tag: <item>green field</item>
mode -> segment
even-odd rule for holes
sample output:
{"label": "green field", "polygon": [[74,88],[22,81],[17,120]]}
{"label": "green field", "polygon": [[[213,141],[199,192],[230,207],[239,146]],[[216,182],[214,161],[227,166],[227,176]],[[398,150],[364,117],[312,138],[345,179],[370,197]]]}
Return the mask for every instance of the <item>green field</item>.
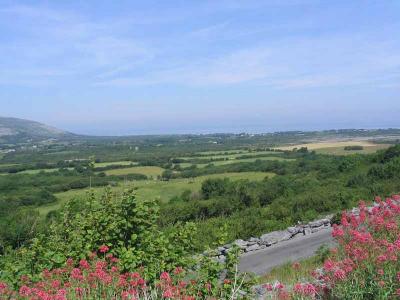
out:
{"label": "green field", "polygon": [[[245,152],[222,155],[216,155],[209,152],[203,152],[203,154],[207,154],[209,153],[210,155],[198,157],[180,157],[180,159],[188,160],[197,159],[213,160],[224,159],[233,160],[244,155],[255,155],[253,156],[260,155],[264,155],[275,154],[278,152],[268,151],[260,151],[256,152],[244,151]],[[228,152],[230,151],[226,151],[224,152]]]}
{"label": "green field", "polygon": [[46,172],[46,173],[50,172],[54,172],[60,170],[57,168],[54,168],[50,169],[37,169],[25,170],[17,173],[20,174],[37,174],[41,172]]}
{"label": "green field", "polygon": [[164,170],[163,168],[155,166],[136,166],[138,167],[134,167],[126,168],[109,170],[105,171],[106,175],[119,175],[138,174],[143,174],[143,175],[156,177],[159,175],[161,175]]}
{"label": "green field", "polygon": [[[309,151],[313,150],[320,154],[341,155],[348,155],[357,153],[360,154],[367,154],[374,153],[379,150],[386,149],[392,145],[386,144],[376,144],[372,142],[364,140],[358,140],[342,141],[338,140],[336,141],[322,141],[310,143],[300,144],[288,146],[278,147],[277,149],[290,151],[295,148],[299,149],[306,146]],[[364,150],[359,150],[347,151],[343,148],[347,146],[362,146]]]}
{"label": "green field", "polygon": [[345,150],[344,147],[331,147],[325,148],[315,149],[316,152],[320,154],[343,155],[360,154],[367,154],[374,153],[379,150],[386,149],[391,145],[383,144],[378,144],[376,145],[364,147],[364,149],[362,150],[354,150],[348,151],[350,150]]}
{"label": "green field", "polygon": [[126,166],[133,165],[137,165],[137,163],[136,162],[128,161],[115,161],[111,162],[104,162],[96,163],[95,162],[94,167],[106,167],[116,165],[122,165]]}
{"label": "green field", "polygon": [[[211,162],[198,164],[194,164],[199,168],[203,168],[209,165],[209,164],[213,164],[215,166],[220,166],[238,163],[242,163],[253,162],[257,160],[270,160],[287,161],[294,160],[277,156],[266,156],[264,157],[254,157],[241,159],[237,159],[219,160]],[[194,163],[181,163],[179,164],[182,168],[186,168],[192,166],[193,164]]]}
{"label": "green field", "polygon": [[211,151],[197,152],[194,154],[205,155],[224,155],[226,153],[230,154],[241,153],[249,153],[249,151],[247,150],[221,150],[217,151]]}
{"label": "green field", "polygon": [[0,167],[12,167],[17,166],[20,164],[11,163],[1,164],[0,162]]}
{"label": "green field", "polygon": [[[139,181],[133,181],[111,188],[112,192],[118,195],[122,194],[126,189],[137,187],[137,197],[152,199],[159,199],[165,202],[172,198],[172,197],[180,195],[185,190],[198,191],[201,187],[201,183],[208,178],[229,178],[232,180],[248,179],[249,180],[261,180],[267,177],[271,177],[276,175],[272,173],[256,172],[244,172],[240,173],[230,173],[216,174],[201,176],[191,179],[175,179],[168,181],[149,180]],[[49,211],[57,209],[66,201],[73,198],[83,199],[86,195],[89,189],[79,189],[77,190],[68,190],[70,191],[55,194],[59,201],[53,204],[39,207],[40,214],[46,215]],[[104,192],[104,187],[96,187],[91,189],[97,196]]]}
{"label": "green field", "polygon": [[[221,161],[216,161],[208,163],[196,164],[198,168],[203,168],[210,164],[213,164],[214,166],[218,166],[236,163],[253,162],[257,160],[269,160],[286,161],[293,160],[280,157],[272,156],[268,156],[270,157],[259,157],[243,159],[233,159]],[[182,168],[186,168],[189,167],[193,165],[193,163],[181,163],[179,164]]]}

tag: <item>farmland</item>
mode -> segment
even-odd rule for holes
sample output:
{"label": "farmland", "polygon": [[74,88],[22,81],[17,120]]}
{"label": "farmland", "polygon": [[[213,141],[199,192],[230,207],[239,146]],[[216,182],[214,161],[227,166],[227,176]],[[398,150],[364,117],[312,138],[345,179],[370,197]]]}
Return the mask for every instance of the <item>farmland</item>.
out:
{"label": "farmland", "polygon": [[[257,172],[243,172],[241,173],[227,173],[202,176],[190,179],[173,179],[169,181],[148,180],[142,181],[135,181],[125,182],[118,186],[110,188],[111,192],[117,195],[121,195],[125,191],[133,188],[137,188],[136,193],[137,197],[145,199],[157,199],[163,202],[168,202],[168,200],[181,194],[185,190],[189,190],[193,192],[199,192],[202,182],[207,179],[212,178],[229,178],[232,180],[248,179],[246,180],[262,180],[265,178],[272,178],[275,174],[271,173]],[[84,199],[89,191],[93,192],[96,195],[100,195],[104,192],[104,188],[100,187],[95,188],[75,190],[54,194],[58,200],[57,202],[47,206],[43,206],[38,209],[43,216],[50,211],[59,208],[62,204],[71,199],[74,198]]]}
{"label": "farmland", "polygon": [[[25,145],[20,149],[6,154],[0,161],[0,201],[1,207],[0,220],[5,231],[0,236],[11,247],[19,247],[21,240],[20,230],[27,230],[23,236],[24,241],[28,241],[49,224],[50,220],[58,220],[60,213],[69,207],[77,210],[90,199],[101,200],[107,191],[112,203],[120,201],[124,192],[134,190],[137,201],[146,201],[159,208],[160,219],[157,223],[161,232],[169,232],[177,224],[192,222],[198,230],[193,235],[193,247],[198,251],[215,244],[221,234],[220,229],[225,228],[226,241],[258,235],[264,232],[288,226],[299,220],[310,220],[354,204],[355,199],[366,198],[378,192],[385,194],[395,190],[398,185],[397,177],[381,182],[382,170],[396,170],[381,158],[373,158],[374,152],[388,147],[389,143],[374,144],[364,138],[340,141],[328,139],[324,142],[304,141],[304,135],[287,133],[280,134],[252,136],[248,135],[192,136],[188,139],[183,139],[179,136],[126,138],[82,140],[69,144],[44,145],[30,149]],[[30,230],[34,224],[40,224],[34,231]],[[67,203],[76,203],[70,207]],[[21,222],[27,226],[20,227]]]}
{"label": "farmland", "polygon": [[[305,147],[309,150],[313,150],[317,152],[322,154],[343,155],[347,155],[356,153],[361,154],[367,154],[376,152],[376,151],[388,148],[391,144],[376,144],[366,140],[354,140],[342,141],[322,141],[306,143],[288,146],[280,147],[276,149],[282,150],[286,150],[299,149]],[[346,151],[344,148],[348,146],[360,146],[364,149],[360,150]]]}
{"label": "farmland", "polygon": [[141,174],[145,175],[149,177],[156,177],[161,175],[164,170],[163,168],[155,166],[137,166],[135,167],[125,168],[109,170],[105,172],[107,176],[108,175],[120,175],[137,174]]}
{"label": "farmland", "polygon": [[94,163],[94,167],[99,168],[113,166],[118,165],[127,166],[136,165],[137,163],[130,161],[112,161],[110,162],[96,162]]}

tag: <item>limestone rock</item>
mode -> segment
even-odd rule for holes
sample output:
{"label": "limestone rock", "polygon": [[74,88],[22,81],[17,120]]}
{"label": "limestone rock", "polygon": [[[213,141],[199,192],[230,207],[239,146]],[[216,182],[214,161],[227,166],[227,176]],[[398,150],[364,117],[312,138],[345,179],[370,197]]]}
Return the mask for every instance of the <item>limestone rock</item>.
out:
{"label": "limestone rock", "polygon": [[283,241],[288,240],[290,239],[292,235],[289,232],[285,231],[275,231],[270,233],[262,235],[260,238],[262,244],[269,245],[270,245]]}
{"label": "limestone rock", "polygon": [[235,241],[234,244],[236,245],[241,249],[245,249],[247,246],[247,242],[242,240],[243,239],[239,239]]}

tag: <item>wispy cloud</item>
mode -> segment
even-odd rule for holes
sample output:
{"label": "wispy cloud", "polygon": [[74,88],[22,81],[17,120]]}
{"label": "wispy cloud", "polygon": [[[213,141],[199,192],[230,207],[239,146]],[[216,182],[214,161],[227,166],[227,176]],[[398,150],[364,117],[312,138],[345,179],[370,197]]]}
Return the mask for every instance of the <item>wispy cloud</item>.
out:
{"label": "wispy cloud", "polygon": [[[279,88],[295,88],[348,85],[356,85],[366,83],[377,83],[387,78],[388,74],[400,68],[400,59],[396,51],[398,45],[391,43],[385,43],[377,37],[361,36],[357,39],[348,35],[311,38],[300,38],[284,39],[268,45],[234,51],[212,59],[201,59],[195,62],[190,62],[173,68],[153,71],[149,73],[131,77],[116,77],[106,81],[99,82],[100,85],[122,86],[170,83],[191,86],[224,85],[238,84],[247,82]],[[369,43],[380,47],[368,47]],[[389,80],[397,80],[397,76]],[[334,45],[340,45],[340,50]]]}
{"label": "wispy cloud", "polygon": [[[242,84],[254,84],[284,89],[364,84],[391,85],[398,79],[397,72],[400,67],[399,42],[388,36],[395,33],[398,27],[386,28],[387,34],[381,37],[379,30],[370,29],[362,33],[328,32],[311,35],[307,33],[315,30],[313,22],[306,20],[283,21],[279,23],[248,22],[246,28],[226,11],[255,11],[283,6],[306,5],[316,1],[289,1],[205,1],[188,9],[179,9],[174,13],[166,6],[166,11],[155,14],[148,11],[140,17],[140,10],[109,18],[93,18],[80,12],[50,8],[46,6],[34,6],[16,5],[0,9],[0,23],[9,26],[9,21],[17,17],[21,21],[9,28],[16,37],[5,43],[0,43],[0,56],[7,59],[0,59],[0,84],[26,84],[30,82],[34,85],[40,82],[47,84],[58,84],[60,77],[89,85],[114,87],[168,84],[187,86],[222,86]],[[216,15],[222,12],[221,17],[186,27],[187,18]],[[302,29],[304,33],[300,34],[293,27]],[[392,78],[387,78],[388,74],[394,74]],[[186,23],[176,24],[186,19]]]}
{"label": "wispy cloud", "polygon": [[[67,11],[54,10],[43,7],[18,6],[0,9],[0,16],[4,17],[0,24],[17,16],[23,22],[12,28],[14,36],[22,36],[10,42],[0,45],[0,53],[2,57],[7,57],[7,60],[0,60],[0,65],[3,71],[15,74],[6,80],[0,76],[0,83],[11,84],[13,78],[20,77],[24,80],[15,80],[16,84],[31,82],[35,84],[42,77],[48,84],[51,80],[52,74],[58,74],[78,76],[113,72],[127,65],[133,66],[150,60],[152,56],[152,50],[140,40],[134,37],[120,34],[120,22],[115,24],[111,21],[92,21],[79,14]],[[29,81],[29,74],[33,76]]]}

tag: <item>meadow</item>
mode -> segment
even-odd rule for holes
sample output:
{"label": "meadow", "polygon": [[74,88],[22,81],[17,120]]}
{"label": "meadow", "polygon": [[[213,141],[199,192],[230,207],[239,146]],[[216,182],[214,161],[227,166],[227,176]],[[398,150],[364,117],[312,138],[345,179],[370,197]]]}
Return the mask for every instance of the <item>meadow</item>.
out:
{"label": "meadow", "polygon": [[[120,195],[126,190],[135,188],[137,197],[143,199],[156,199],[162,202],[167,202],[172,198],[180,195],[185,190],[189,190],[193,192],[199,192],[202,182],[207,179],[212,178],[227,178],[234,180],[247,179],[251,181],[255,181],[262,180],[267,177],[271,178],[276,175],[272,173],[256,172],[242,172],[240,173],[231,173],[215,174],[197,177],[189,179],[174,179],[167,181],[156,180],[128,181],[114,187],[109,187],[111,192],[116,195]],[[58,209],[64,203],[72,198],[85,199],[89,191],[93,192],[97,196],[101,195],[105,189],[104,187],[95,187],[93,188],[71,190],[64,192],[55,194],[58,201],[49,205],[41,206],[38,209],[40,213],[44,216],[50,211]]]}
{"label": "meadow", "polygon": [[[190,142],[181,143],[182,137],[144,137],[137,140],[128,139],[123,141],[102,140],[60,145],[38,149],[34,151],[23,149],[6,155],[0,162],[1,171],[6,173],[0,177],[0,243],[0,269],[7,271],[3,274],[13,274],[17,261],[23,270],[30,268],[31,258],[21,258],[20,253],[31,253],[32,241],[43,237],[39,245],[45,252],[43,262],[34,263],[38,270],[45,265],[59,266],[65,253],[84,257],[83,251],[95,249],[105,243],[122,245],[119,230],[125,217],[138,215],[137,207],[148,207],[143,219],[129,218],[141,226],[151,221],[155,236],[146,236],[147,230],[138,232],[147,241],[157,243],[180,236],[184,241],[178,243],[177,253],[168,254],[164,259],[173,266],[177,257],[190,257],[196,253],[240,239],[245,239],[290,226],[299,221],[308,221],[354,206],[356,200],[379,194],[386,195],[397,191],[400,181],[400,150],[398,146],[374,154],[356,155],[340,155],[346,146],[360,146],[355,140],[343,142],[307,143],[311,151],[300,149],[304,135],[278,134],[254,136],[191,137]],[[276,278],[285,282],[296,277],[289,263],[274,270],[260,282]],[[131,265],[130,256],[142,263],[140,253],[152,256],[149,250],[159,248],[149,245],[135,253],[121,256],[126,265]],[[387,147],[363,141],[363,154]],[[302,276],[317,265],[318,261],[309,260],[301,263]],[[289,142],[299,148],[293,151],[266,151],[275,146],[287,147]],[[50,224],[55,224],[59,230],[55,236],[49,232]],[[69,219],[75,219],[72,231],[66,231],[64,226],[70,226]],[[110,224],[106,235],[99,224]],[[12,255],[2,256],[6,247],[12,250]],[[133,189],[135,195],[120,196],[125,192]],[[83,232],[77,229],[86,227],[91,229]],[[135,239],[136,235],[129,232],[128,237]],[[128,243],[136,245],[137,241],[129,239]],[[180,245],[188,245],[187,249],[180,249]],[[159,240],[160,234],[169,238]],[[214,138],[218,143],[209,143]],[[347,150],[345,154],[357,152]],[[71,199],[71,205],[64,206]],[[65,241],[60,249],[60,241]]]}
{"label": "meadow", "polygon": [[256,151],[242,150],[240,151],[234,150],[230,151],[224,151],[214,152],[216,151],[202,152],[200,157],[195,155],[190,157],[179,157],[179,159],[188,160],[194,159],[195,158],[211,160],[217,160],[221,159],[230,160],[234,160],[242,156],[247,155],[255,155],[253,156],[260,155],[276,155],[277,153],[273,151]]}
{"label": "meadow", "polygon": [[149,177],[154,177],[161,176],[161,175],[164,170],[163,168],[155,166],[134,166],[136,167],[124,168],[107,170],[105,173],[107,176],[114,175],[120,175],[137,174],[141,174],[145,175]]}
{"label": "meadow", "polygon": [[[299,149],[305,146],[309,151],[313,150],[321,154],[340,155],[363,154],[368,154],[373,153],[379,150],[387,149],[391,144],[376,144],[372,142],[365,140],[355,140],[341,141],[337,140],[335,141],[321,141],[299,144],[281,147],[277,147],[276,149],[290,151],[296,148]],[[364,148],[361,150],[353,150],[349,151],[344,149],[348,146],[360,146]]]}
{"label": "meadow", "polygon": [[109,162],[96,162],[94,165],[95,168],[107,167],[112,166],[118,165],[119,166],[123,165],[124,166],[137,165],[137,163],[136,162],[128,161],[113,161]]}
{"label": "meadow", "polygon": [[209,163],[201,163],[197,164],[189,163],[180,163],[179,165],[183,168],[192,167],[190,166],[195,165],[199,168],[203,168],[211,164],[215,166],[228,165],[228,164],[239,163],[253,162],[259,160],[267,160],[286,161],[290,161],[291,159],[273,156],[268,156],[270,157],[258,157],[242,159],[233,159],[217,161],[213,161]]}

